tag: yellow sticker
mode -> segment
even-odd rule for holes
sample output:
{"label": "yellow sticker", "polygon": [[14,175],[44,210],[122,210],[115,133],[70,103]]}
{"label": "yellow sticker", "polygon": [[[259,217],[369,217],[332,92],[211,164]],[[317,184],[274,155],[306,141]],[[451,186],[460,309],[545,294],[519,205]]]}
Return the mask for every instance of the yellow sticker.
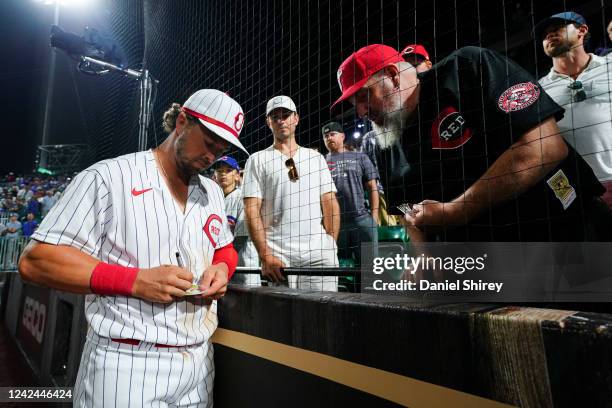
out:
{"label": "yellow sticker", "polygon": [[570,184],[569,180],[562,170],[560,168],[549,180],[548,178],[547,183],[553,191],[555,195],[561,202],[563,206],[564,210],[570,206],[577,196],[576,192],[572,185]]}

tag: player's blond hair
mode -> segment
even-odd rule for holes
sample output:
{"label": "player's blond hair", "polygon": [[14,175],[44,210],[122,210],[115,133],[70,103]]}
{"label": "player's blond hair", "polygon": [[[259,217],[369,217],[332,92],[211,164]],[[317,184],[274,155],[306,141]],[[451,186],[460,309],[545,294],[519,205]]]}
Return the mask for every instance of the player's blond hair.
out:
{"label": "player's blond hair", "polygon": [[[170,107],[163,115],[162,127],[167,134],[171,133],[175,130],[176,126],[176,122],[177,118],[181,112],[181,105],[178,103],[172,103]],[[191,125],[197,123],[197,119],[190,115],[186,113],[184,113]]]}

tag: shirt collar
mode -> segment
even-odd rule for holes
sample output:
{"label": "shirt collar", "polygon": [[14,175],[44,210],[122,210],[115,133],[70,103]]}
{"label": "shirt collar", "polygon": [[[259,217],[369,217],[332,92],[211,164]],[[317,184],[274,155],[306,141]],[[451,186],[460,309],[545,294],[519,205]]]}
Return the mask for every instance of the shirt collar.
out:
{"label": "shirt collar", "polygon": [[[598,56],[594,54],[590,54],[591,58],[590,62],[580,75],[584,74],[584,73],[589,71],[602,65],[606,64],[606,61],[604,57]],[[547,78],[552,81],[561,78],[569,78],[569,76],[564,74],[559,73],[554,70],[554,68],[551,68]]]}

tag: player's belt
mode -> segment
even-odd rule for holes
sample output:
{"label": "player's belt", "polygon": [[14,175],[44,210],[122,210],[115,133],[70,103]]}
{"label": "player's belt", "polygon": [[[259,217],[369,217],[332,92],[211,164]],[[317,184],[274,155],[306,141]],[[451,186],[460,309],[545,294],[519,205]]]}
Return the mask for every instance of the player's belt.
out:
{"label": "player's belt", "polygon": [[[132,345],[136,346],[140,345],[141,341],[133,339],[132,339],[111,338],[112,341],[119,343]],[[183,346],[173,345],[169,345],[157,343],[155,343],[154,346],[160,348],[172,348],[185,347]]]}

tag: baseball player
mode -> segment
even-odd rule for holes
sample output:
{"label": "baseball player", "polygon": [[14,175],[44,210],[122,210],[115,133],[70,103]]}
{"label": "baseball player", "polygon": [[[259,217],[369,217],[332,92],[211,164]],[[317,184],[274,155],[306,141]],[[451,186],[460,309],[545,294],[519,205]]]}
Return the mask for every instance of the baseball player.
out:
{"label": "baseball player", "polygon": [[454,52],[428,70],[419,74],[394,48],[374,43],[355,52],[342,63],[337,73],[342,95],[333,105],[348,99],[359,115],[372,119],[378,141],[377,160],[381,177],[391,210],[404,212],[407,225],[414,233],[416,228],[426,234],[418,239],[446,241],[563,241],[606,240],[610,235],[610,213],[599,197],[604,190],[585,161],[563,139],[555,122],[564,115],[564,110],[542,91],[535,80],[517,64],[493,51],[475,47],[465,47]]}
{"label": "baseball player", "polygon": [[126,155],[94,164],[76,177],[42,223],[20,260],[19,271],[25,280],[65,291],[85,294],[85,314],[89,326],[74,393],[74,405],[79,407],[180,406],[211,406],[214,373],[211,337],[217,326],[216,300],[224,295],[228,280],[235,269],[237,258],[224,209],[224,196],[218,184],[197,174],[208,167],[232,145],[246,151],[238,139],[245,118],[240,105],[222,91],[206,89],[195,92],[182,106],[174,104],[164,117],[165,128],[171,131],[167,139],[155,149]]}

